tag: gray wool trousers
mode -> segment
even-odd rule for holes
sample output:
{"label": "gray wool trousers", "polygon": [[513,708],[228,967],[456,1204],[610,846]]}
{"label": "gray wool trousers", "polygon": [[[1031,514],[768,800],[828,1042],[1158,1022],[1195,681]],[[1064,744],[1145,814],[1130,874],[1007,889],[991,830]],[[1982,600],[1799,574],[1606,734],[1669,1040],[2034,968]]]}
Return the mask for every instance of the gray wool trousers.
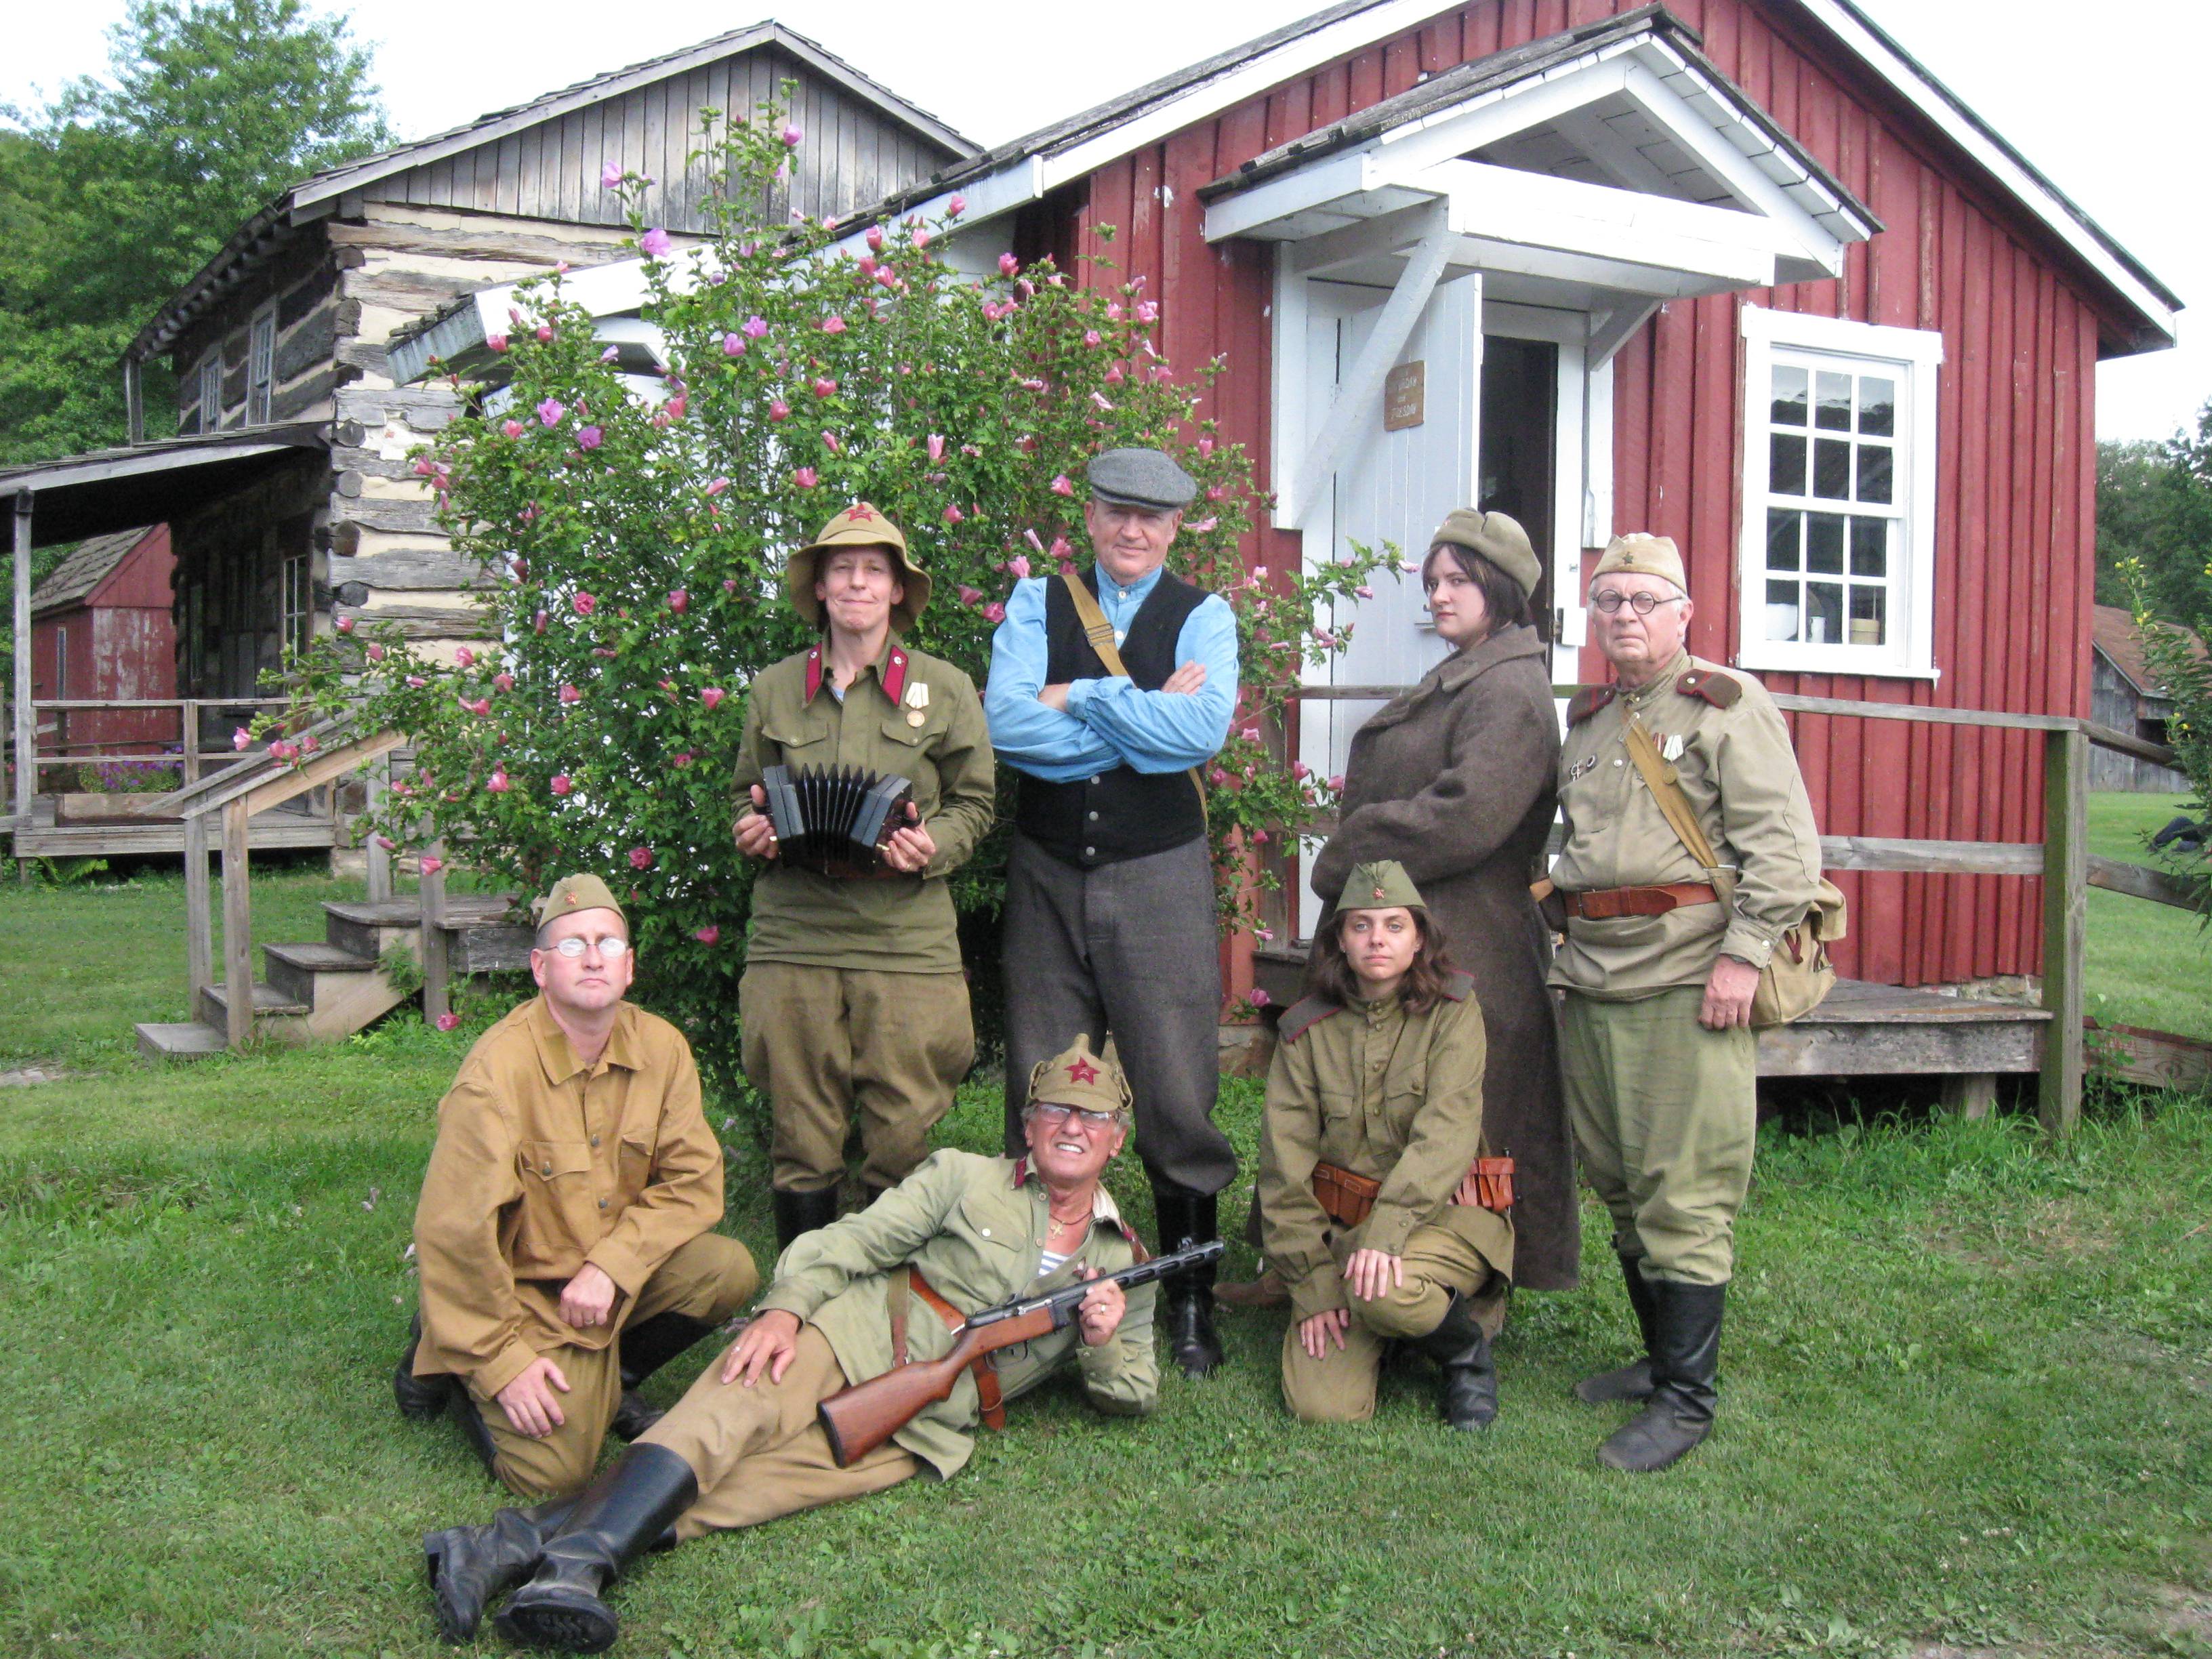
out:
{"label": "gray wool trousers", "polygon": [[1135,1147],[1154,1183],[1208,1195],[1226,1185],[1237,1172],[1234,1150],[1212,1121],[1218,1084],[1218,1027],[1222,998],[1214,885],[1205,837],[1164,852],[1084,870],[1070,866],[1018,833],[1009,859],[1002,956],[1007,1052],[1006,1092],[1009,1153],[1024,1151],[1019,1117],[1032,1067],[1057,1055],[1084,1034],[1099,1051],[1109,1030],[1134,1099]]}

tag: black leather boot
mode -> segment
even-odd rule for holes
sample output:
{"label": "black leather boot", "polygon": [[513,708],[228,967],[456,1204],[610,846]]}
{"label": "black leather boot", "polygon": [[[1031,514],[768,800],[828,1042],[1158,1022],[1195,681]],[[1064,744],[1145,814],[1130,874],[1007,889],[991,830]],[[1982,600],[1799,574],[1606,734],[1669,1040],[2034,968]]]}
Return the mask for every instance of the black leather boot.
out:
{"label": "black leather boot", "polygon": [[445,1410],[459,1383],[450,1373],[416,1376],[412,1370],[422,1335],[419,1311],[410,1322],[410,1336],[392,1376],[395,1401],[403,1418],[418,1422],[433,1419]]}
{"label": "black leather boot", "polygon": [[1717,1353],[1727,1285],[1702,1285],[1651,1280],[1656,1340],[1651,1351],[1654,1390],[1641,1413],[1602,1443],[1596,1455],[1602,1465],[1627,1473],[1649,1473],[1666,1468],[1700,1443],[1711,1434],[1717,1402]]}
{"label": "black leather boot", "polygon": [[837,1218],[838,1189],[834,1186],[813,1193],[772,1189],[772,1205],[777,1235],[779,1256],[799,1235],[828,1225]]}
{"label": "black leather boot", "polygon": [[496,1446],[474,1398],[465,1388],[456,1388],[453,1400],[453,1414],[461,1427],[465,1442],[477,1456],[487,1472],[495,1474]]}
{"label": "black leather boot", "polygon": [[607,1431],[625,1441],[633,1441],[659,1421],[665,1413],[649,1405],[637,1391],[644,1380],[714,1330],[713,1325],[676,1311],[658,1314],[623,1331],[617,1338],[623,1393]]}
{"label": "black leather boot", "polygon": [[1488,1427],[1498,1413],[1497,1376],[1489,1339],[1476,1319],[1473,1299],[1453,1291],[1443,1319],[1426,1335],[1409,1340],[1407,1345],[1429,1357],[1441,1370],[1438,1409],[1441,1419],[1454,1429],[1476,1430]]}
{"label": "black leather boot", "polygon": [[438,1626],[444,1641],[457,1644],[474,1639],[487,1607],[528,1578],[540,1562],[545,1536],[557,1528],[574,1506],[574,1498],[566,1497],[531,1509],[501,1509],[488,1526],[453,1528],[425,1535],[422,1545]]}
{"label": "black leather boot", "polygon": [[698,1496],[696,1475],[682,1456],[659,1445],[633,1445],[577,1497],[571,1514],[544,1545],[536,1574],[514,1595],[495,1621],[501,1635],[520,1645],[564,1652],[598,1653],[611,1645],[619,1633],[619,1620],[600,1598],[629,1564],[652,1547]]}
{"label": "black leather boot", "polygon": [[[1213,1289],[1217,1266],[1212,1264],[1161,1280],[1170,1355],[1186,1376],[1195,1379],[1207,1376],[1223,1362],[1223,1350],[1215,1328]],[[1218,1237],[1218,1206],[1215,1194],[1197,1194],[1182,1188],[1156,1185],[1153,1189],[1158,1233],[1162,1253],[1170,1253],[1212,1241]]]}
{"label": "black leather boot", "polygon": [[1621,1401],[1641,1402],[1649,1399],[1653,1389],[1650,1355],[1656,1350],[1657,1340],[1652,1291],[1641,1270],[1644,1255],[1618,1253],[1631,1307],[1636,1318],[1645,1355],[1626,1365],[1582,1379],[1572,1387],[1575,1396],[1585,1403],[1595,1404]]}

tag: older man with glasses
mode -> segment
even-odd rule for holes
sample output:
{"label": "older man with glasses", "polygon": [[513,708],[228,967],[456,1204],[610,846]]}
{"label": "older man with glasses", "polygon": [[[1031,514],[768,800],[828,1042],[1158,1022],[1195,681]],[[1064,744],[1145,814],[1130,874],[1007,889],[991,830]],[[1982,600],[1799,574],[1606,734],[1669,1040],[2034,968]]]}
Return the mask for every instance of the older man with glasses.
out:
{"label": "older man with glasses", "polygon": [[[1665,1468],[1711,1433],[1723,1310],[1733,1264],[1733,1224],[1748,1186],[1754,1144],[1756,1051],[1749,1011],[1759,976],[1783,933],[1802,921],[1818,895],[1822,861],[1813,813],[1783,717],[1758,681],[1689,654],[1684,642],[1694,610],[1679,550],[1668,538],[1633,533],[1613,540],[1590,584],[1591,632],[1616,678],[1574,698],[1559,762],[1559,797],[1568,836],[1552,874],[1565,937],[1549,981],[1565,992],[1561,1049],[1568,1106],[1584,1175],[1613,1215],[1615,1248],[1644,1340],[1644,1358],[1576,1385],[1585,1402],[1634,1401],[1643,1409],[1599,1448],[1600,1462],[1631,1473]],[[1717,864],[1703,866],[1668,817],[1669,807],[1692,816]]]}
{"label": "older man with glasses", "polygon": [[722,1153],[702,1115],[698,1076],[688,1044],[674,1026],[623,1000],[635,966],[623,912],[603,880],[585,874],[560,880],[540,902],[531,969],[542,994],[495,1024],[473,1047],[439,1109],[439,1129],[414,1219],[422,1311],[393,1382],[402,1413],[425,1419],[453,1405],[472,1447],[499,1480],[526,1498],[578,1488],[590,1474],[606,1431],[632,1439],[656,1419],[634,1391],[638,1382],[742,1309],[758,1286],[758,1273],[742,1243],[711,1231],[723,1213]]}

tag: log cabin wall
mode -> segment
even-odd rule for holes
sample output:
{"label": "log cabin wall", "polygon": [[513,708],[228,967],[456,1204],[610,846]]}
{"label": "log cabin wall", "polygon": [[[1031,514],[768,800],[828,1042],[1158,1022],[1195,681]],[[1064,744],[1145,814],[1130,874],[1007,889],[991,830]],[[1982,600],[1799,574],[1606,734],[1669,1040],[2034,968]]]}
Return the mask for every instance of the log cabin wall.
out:
{"label": "log cabin wall", "polygon": [[[1896,94],[1850,70],[1787,0],[1670,0],[1670,9],[1703,33],[1705,52],[1869,206],[1888,228],[1850,250],[1842,279],[1668,305],[1615,363],[1613,526],[1674,535],[1685,548],[1697,605],[1691,648],[1725,662],[1740,635],[1737,574],[1743,421],[1741,303],[1941,331],[1935,681],[1771,672],[1772,689],[1847,698],[2018,712],[2087,714],[2094,493],[2094,378],[2101,330],[2128,326],[2093,276]],[[1228,364],[1202,411],[1255,455],[1259,489],[1267,490],[1273,250],[1257,242],[1206,243],[1198,189],[1255,156],[1411,88],[1425,75],[1634,9],[1628,0],[1480,0],[1184,129],[1101,168],[1069,194],[1060,228],[1027,236],[1112,259],[1111,282],[1141,277],[1162,306],[1161,349],[1184,373],[1219,355]],[[2044,839],[2040,744],[2033,733],[1792,716],[1800,757],[1824,833],[2037,842]],[[2040,884],[2028,879],[1846,873],[1854,919],[1838,959],[1845,973],[1896,984],[1948,983],[2037,972],[2040,956]],[[1299,536],[1263,526],[1253,534],[1250,561],[1280,568],[1302,556]]]}

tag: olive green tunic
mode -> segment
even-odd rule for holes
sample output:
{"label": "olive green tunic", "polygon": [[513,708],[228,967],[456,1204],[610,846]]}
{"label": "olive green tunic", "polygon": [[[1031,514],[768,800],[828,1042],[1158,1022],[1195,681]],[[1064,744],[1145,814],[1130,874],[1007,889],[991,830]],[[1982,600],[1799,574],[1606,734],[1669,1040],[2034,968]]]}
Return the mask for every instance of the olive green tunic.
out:
{"label": "olive green tunic", "polygon": [[[1102,1185],[1096,1194],[1093,1225],[1080,1250],[1044,1279],[1036,1277],[1049,1222],[1046,1188],[1029,1171],[1027,1162],[945,1150],[932,1155],[912,1176],[863,1210],[797,1239],[778,1261],[775,1279],[755,1310],[783,1310],[815,1326],[826,1337],[846,1379],[862,1382],[891,1368],[893,1354],[888,1293],[894,1271],[912,1263],[945,1300],[965,1315],[1074,1282],[1083,1265],[1109,1273],[1134,1264],[1137,1246]],[[1005,1398],[1032,1389],[1071,1356],[1092,1406],[1112,1415],[1145,1415],[1158,1403],[1158,1372],[1152,1335],[1154,1286],[1130,1289],[1125,1316],[1111,1340],[1095,1347],[1083,1344],[1076,1324],[994,1356]],[[948,1399],[927,1407],[893,1438],[946,1478],[969,1460],[980,1407],[972,1375],[963,1371]],[[933,1360],[951,1350],[952,1334],[921,1298],[913,1297],[906,1317],[909,1358]]]}
{"label": "olive green tunic", "polygon": [[994,762],[981,702],[971,680],[954,665],[894,641],[839,697],[832,689],[823,648],[793,655],[763,671],[752,684],[733,781],[738,823],[757,811],[749,793],[769,766],[854,766],[911,780],[914,800],[939,852],[921,875],[839,880],[770,861],[755,879],[748,960],[862,970],[951,974],[963,969],[947,876],[964,863],[992,824],[995,799]]}
{"label": "olive green tunic", "polygon": [[[1498,1272],[1510,1275],[1514,1236],[1510,1221],[1488,1211],[1451,1204],[1451,1197],[1484,1145],[1482,1081],[1487,1052],[1482,1016],[1466,975],[1454,974],[1445,995],[1424,1013],[1408,1013],[1401,997],[1339,1008],[1311,999],[1286,1011],[1268,1080],[1258,1179],[1267,1258],[1290,1286],[1295,1321],[1349,1306],[1341,1267],[1360,1248],[1402,1255],[1417,1228],[1437,1224],[1460,1235]],[[1323,1212],[1309,1184],[1318,1162],[1330,1163],[1383,1183],[1372,1212],[1358,1227],[1345,1229]]]}

